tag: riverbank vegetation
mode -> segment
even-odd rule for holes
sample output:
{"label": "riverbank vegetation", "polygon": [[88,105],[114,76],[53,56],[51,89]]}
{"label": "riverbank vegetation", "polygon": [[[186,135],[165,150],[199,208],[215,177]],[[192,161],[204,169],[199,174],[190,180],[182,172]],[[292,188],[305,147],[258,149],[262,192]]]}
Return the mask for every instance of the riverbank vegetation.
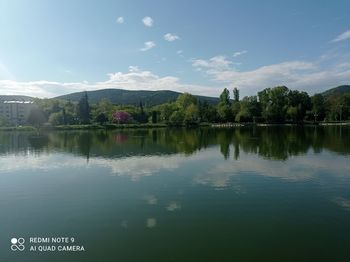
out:
{"label": "riverbank vegetation", "polygon": [[254,96],[247,96],[240,99],[239,89],[235,88],[231,92],[225,88],[219,98],[219,104],[214,104],[200,101],[194,96],[188,93],[180,94],[176,101],[148,107],[140,100],[138,105],[124,105],[112,104],[107,98],[91,105],[86,91],[77,104],[70,101],[55,99],[35,99],[37,107],[33,108],[28,117],[28,123],[33,126],[57,127],[62,129],[97,128],[106,127],[113,128],[129,126],[134,127],[192,126],[204,123],[306,123],[338,121],[346,121],[350,119],[350,93],[341,94],[337,93],[329,95],[317,94],[310,96],[305,92],[291,90],[284,86],[279,86],[272,88],[267,88],[259,92]]}

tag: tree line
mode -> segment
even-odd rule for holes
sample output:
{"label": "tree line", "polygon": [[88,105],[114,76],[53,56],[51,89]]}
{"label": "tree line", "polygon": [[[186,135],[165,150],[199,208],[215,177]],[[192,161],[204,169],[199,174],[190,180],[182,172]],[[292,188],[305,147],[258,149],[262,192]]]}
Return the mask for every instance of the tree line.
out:
{"label": "tree line", "polygon": [[218,105],[200,101],[194,96],[188,93],[180,94],[176,101],[146,108],[140,100],[139,105],[120,105],[112,104],[108,99],[104,99],[95,104],[90,104],[86,91],[77,104],[70,101],[52,99],[36,99],[36,107],[30,113],[28,122],[33,125],[39,125],[47,122],[54,126],[63,125],[89,124],[93,123],[102,124],[123,124],[162,123],[172,125],[194,125],[205,122],[212,123],[243,122],[266,123],[301,123],[307,121],[313,122],[324,121],[347,121],[350,117],[350,93],[325,96],[321,94],[310,96],[305,92],[289,89],[285,86],[267,88],[257,93],[257,95],[240,98],[239,90],[235,87],[232,91],[232,99],[229,91],[226,87],[220,95]]}

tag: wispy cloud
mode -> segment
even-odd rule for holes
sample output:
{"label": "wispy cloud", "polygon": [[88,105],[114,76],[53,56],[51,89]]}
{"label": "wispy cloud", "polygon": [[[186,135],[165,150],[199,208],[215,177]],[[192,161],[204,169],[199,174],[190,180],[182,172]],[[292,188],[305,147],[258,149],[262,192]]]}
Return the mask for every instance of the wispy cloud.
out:
{"label": "wispy cloud", "polygon": [[252,70],[240,71],[232,67],[232,62],[223,56],[216,56],[207,60],[202,59],[192,60],[192,65],[197,71],[202,71],[214,81],[221,83],[233,84],[239,87],[244,94],[253,94],[262,89],[268,87],[272,87],[278,85],[285,85],[290,88],[308,91],[311,93],[320,92],[328,88],[338,85],[350,83],[350,68],[347,66],[341,66],[330,64],[322,65],[317,62],[303,61],[288,61],[276,64],[263,66]]}
{"label": "wispy cloud", "polygon": [[121,16],[117,18],[116,22],[119,24],[123,24],[124,22],[124,18],[125,17]]}
{"label": "wispy cloud", "polygon": [[195,59],[189,60],[192,62],[192,66],[196,68],[196,69],[200,71],[203,69],[207,70],[207,71],[209,74],[214,71],[214,72],[219,71],[224,71],[229,69],[232,63],[232,62],[228,60],[225,56],[220,55],[212,57],[208,60],[200,59]]}
{"label": "wispy cloud", "polygon": [[152,41],[148,41],[144,43],[144,47],[139,50],[141,51],[147,51],[155,47],[157,45]]}
{"label": "wispy cloud", "polygon": [[153,19],[151,17],[147,16],[142,19],[143,24],[147,27],[152,27],[153,25]]}
{"label": "wispy cloud", "polygon": [[339,35],[330,42],[338,42],[350,39],[350,30],[346,31]]}
{"label": "wispy cloud", "polygon": [[78,82],[65,82],[43,81],[39,81],[21,82],[13,80],[0,80],[0,94],[5,95],[28,95],[41,98],[48,97],[48,98],[69,93],[87,90],[99,90],[108,88],[112,88],[132,90],[172,90],[180,92],[189,92],[195,94],[205,94],[215,96],[221,91],[210,86],[182,83],[178,77],[170,76],[160,76],[150,71],[140,69],[136,66],[130,66],[128,72],[117,72],[108,74],[108,78],[104,81],[92,83],[86,81]]}
{"label": "wispy cloud", "polygon": [[249,51],[245,50],[241,50],[243,51],[238,51],[233,54],[233,57],[236,57],[247,53]]}
{"label": "wispy cloud", "polygon": [[183,51],[184,50],[179,50],[176,52],[180,57],[184,58]]}
{"label": "wispy cloud", "polygon": [[171,42],[179,39],[179,36],[178,36],[174,34],[168,33],[164,35],[164,40]]}
{"label": "wispy cloud", "polygon": [[77,92],[87,90],[99,90],[109,88],[114,88],[132,90],[171,90],[211,96],[218,96],[224,87],[229,88],[236,85],[241,91],[242,96],[256,94],[256,92],[264,88],[279,85],[285,85],[292,89],[296,89],[306,91],[312,94],[316,92],[321,92],[331,87],[350,83],[350,66],[349,62],[340,62],[337,57],[334,61],[320,59],[316,61],[290,61],[262,66],[251,70],[240,71],[234,67],[234,63],[224,56],[219,55],[208,59],[195,59],[189,60],[194,68],[201,71],[209,78],[208,84],[203,84],[183,83],[180,78],[172,75],[159,75],[151,71],[146,70],[142,70],[136,66],[130,66],[128,72],[116,72],[108,74],[108,78],[100,82],[72,82],[36,81],[21,82],[13,80],[0,80],[0,94],[7,95],[29,95],[39,97],[52,97],[73,92]]}

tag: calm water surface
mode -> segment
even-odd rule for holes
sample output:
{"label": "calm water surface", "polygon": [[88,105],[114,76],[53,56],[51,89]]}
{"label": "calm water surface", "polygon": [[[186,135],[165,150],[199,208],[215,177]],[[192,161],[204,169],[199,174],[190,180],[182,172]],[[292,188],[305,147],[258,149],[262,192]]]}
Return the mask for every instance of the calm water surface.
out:
{"label": "calm water surface", "polygon": [[[0,261],[201,261],[350,261],[350,127],[345,127],[262,127],[258,128],[172,130],[166,129],[149,130],[115,131],[28,133],[0,133]],[[83,245],[86,251],[82,253],[46,252],[31,252],[28,244],[24,252],[10,251],[11,237],[24,237],[27,245],[30,237],[73,236],[76,244]]]}

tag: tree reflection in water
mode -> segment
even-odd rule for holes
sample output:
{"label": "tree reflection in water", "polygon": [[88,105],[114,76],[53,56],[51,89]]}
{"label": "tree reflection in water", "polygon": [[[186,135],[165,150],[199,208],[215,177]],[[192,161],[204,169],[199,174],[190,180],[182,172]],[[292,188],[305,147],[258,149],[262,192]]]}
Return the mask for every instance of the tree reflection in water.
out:
{"label": "tree reflection in water", "polygon": [[110,131],[103,130],[93,131],[62,131],[43,133],[39,135],[35,133],[15,132],[0,132],[0,154],[11,153],[23,153],[32,151],[36,153],[55,151],[67,152],[84,156],[88,159],[93,156],[97,157],[110,158],[131,156],[180,154],[189,155],[206,148],[218,146],[221,153],[225,159],[232,158],[238,160],[241,152],[256,154],[265,158],[279,160],[285,160],[292,156],[304,154],[311,150],[317,153],[327,150],[341,154],[350,154],[350,127],[345,126],[311,127],[285,126],[273,126],[269,127],[240,127],[228,129],[203,128],[185,129],[161,129]]}

